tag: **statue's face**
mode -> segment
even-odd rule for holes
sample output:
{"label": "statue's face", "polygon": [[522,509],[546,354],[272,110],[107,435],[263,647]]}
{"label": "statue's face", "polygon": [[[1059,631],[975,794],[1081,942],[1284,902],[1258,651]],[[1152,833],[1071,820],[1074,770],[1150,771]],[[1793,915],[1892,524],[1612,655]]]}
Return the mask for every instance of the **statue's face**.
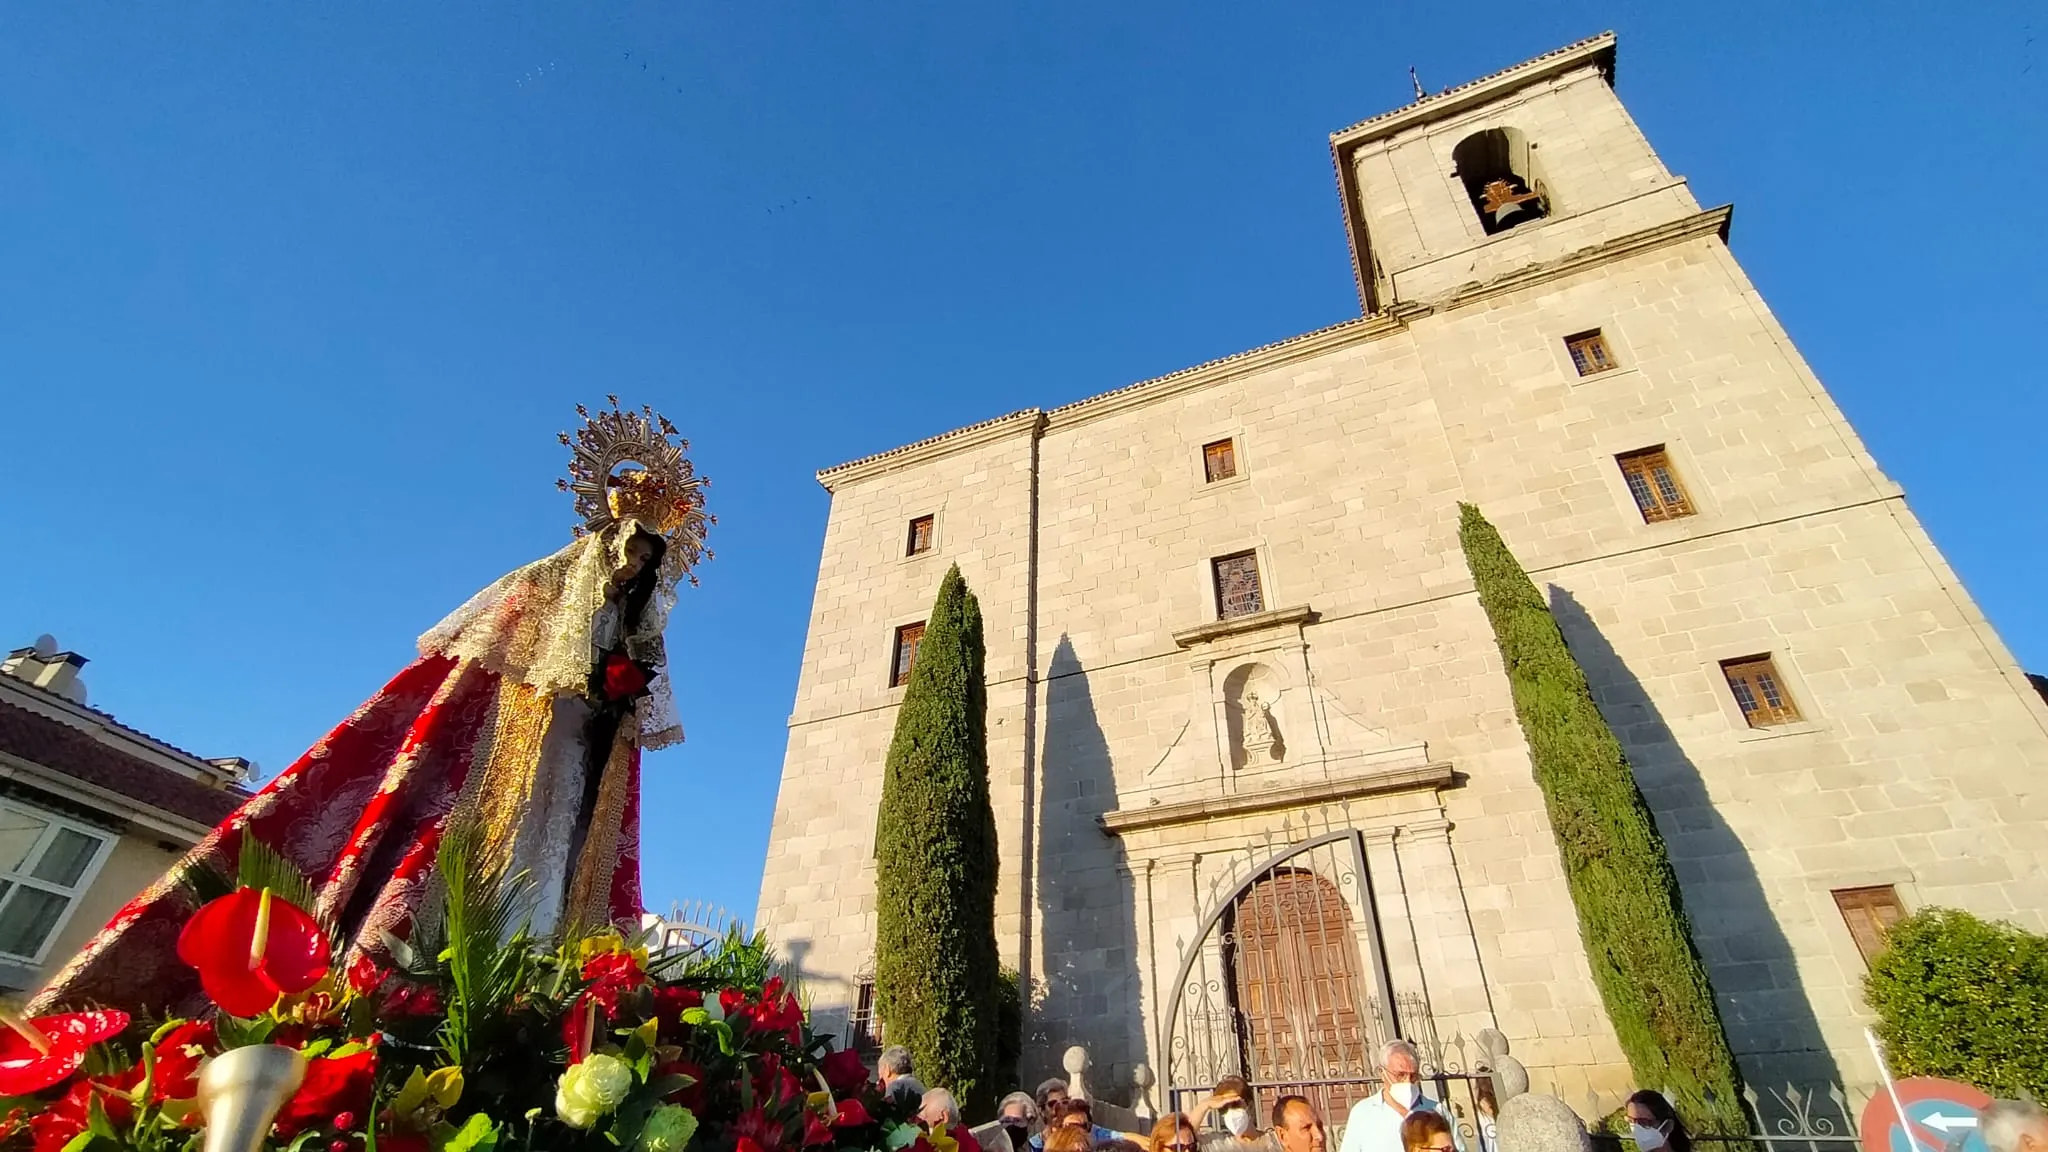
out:
{"label": "statue's face", "polygon": [[653,544],[643,536],[635,535],[626,545],[623,562],[616,575],[617,583],[622,586],[629,584],[638,577],[652,559],[654,552]]}

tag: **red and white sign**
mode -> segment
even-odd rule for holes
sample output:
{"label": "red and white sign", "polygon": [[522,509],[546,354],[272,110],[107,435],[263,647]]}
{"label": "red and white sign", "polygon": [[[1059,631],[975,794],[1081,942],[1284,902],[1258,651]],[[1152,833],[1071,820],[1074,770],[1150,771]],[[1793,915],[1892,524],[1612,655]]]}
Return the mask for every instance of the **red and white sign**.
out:
{"label": "red and white sign", "polygon": [[1896,1108],[1891,1094],[1881,1091],[1872,1096],[1861,1117],[1859,1129],[1861,1152],[1989,1152],[1979,1130],[1979,1113],[1993,1101],[1988,1094],[1969,1084],[1931,1077],[1913,1077],[1896,1081],[1893,1088],[1897,1098]]}

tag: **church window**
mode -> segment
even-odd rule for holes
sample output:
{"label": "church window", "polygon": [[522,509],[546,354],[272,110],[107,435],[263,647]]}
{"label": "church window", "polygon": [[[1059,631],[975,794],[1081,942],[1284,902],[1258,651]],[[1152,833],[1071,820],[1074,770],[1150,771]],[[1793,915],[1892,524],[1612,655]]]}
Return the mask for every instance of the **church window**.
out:
{"label": "church window", "polygon": [[924,621],[899,627],[896,631],[892,661],[891,687],[899,687],[907,684],[913,667],[918,646],[925,630]]}
{"label": "church window", "polygon": [[1769,654],[1722,661],[1721,667],[1730,689],[1750,727],[1761,728],[1798,722],[1801,716],[1785,687],[1783,679]]}
{"label": "church window", "polygon": [[1204,468],[1206,481],[1211,483],[1235,477],[1238,473],[1234,440],[1227,438],[1203,445]]}
{"label": "church window", "polygon": [[1579,377],[1585,377],[1608,371],[1618,366],[1605,337],[1599,329],[1589,331],[1566,337],[1565,342]]}
{"label": "church window", "polygon": [[862,978],[857,985],[855,1002],[849,1015],[847,1047],[854,1051],[864,1053],[880,1048],[880,1040],[875,1011],[875,985],[872,978]]}
{"label": "church window", "polygon": [[911,520],[906,555],[915,556],[931,551],[934,541],[935,515],[924,515]]}
{"label": "church window", "polygon": [[33,964],[37,963],[76,902],[88,888],[111,842],[110,837],[36,810],[0,802],[0,954]]}
{"label": "church window", "polygon": [[1213,559],[1212,564],[1219,619],[1226,619],[1259,613],[1264,610],[1262,590],[1255,551],[1247,551]]}
{"label": "church window", "polygon": [[1491,236],[1548,215],[1547,199],[1535,168],[1535,150],[1518,129],[1511,128],[1489,128],[1467,137],[1453,149],[1452,160],[1485,232]]}
{"label": "church window", "polygon": [[1886,937],[1891,927],[1907,915],[1892,885],[1882,885],[1836,890],[1831,893],[1837,906],[1866,965],[1874,961],[1886,946]]}
{"label": "church window", "polygon": [[1643,520],[1647,523],[1669,520],[1694,515],[1694,510],[1664,447],[1660,445],[1616,456],[1616,460]]}

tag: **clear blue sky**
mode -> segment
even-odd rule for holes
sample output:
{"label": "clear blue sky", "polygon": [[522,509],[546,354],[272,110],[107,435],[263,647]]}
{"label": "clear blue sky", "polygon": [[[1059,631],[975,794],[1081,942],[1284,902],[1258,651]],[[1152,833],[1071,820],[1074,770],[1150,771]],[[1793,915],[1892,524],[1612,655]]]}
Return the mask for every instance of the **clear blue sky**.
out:
{"label": "clear blue sky", "polygon": [[488,580],[562,543],[570,520],[554,433],[608,391],[664,409],[692,437],[721,519],[702,589],[688,591],[669,631],[689,743],[649,758],[649,901],[702,897],[753,909],[826,510],[815,469],[1028,405],[1054,405],[1355,315],[1326,133],[1408,100],[1411,63],[1433,89],[1464,81],[1611,26],[1620,33],[1619,89],[1656,147],[1707,203],[1735,202],[1734,250],[2023,664],[2048,671],[2040,485],[2048,260],[2048,16],[2027,5],[920,4],[814,3],[156,5],[15,3],[0,10],[0,425],[9,467],[0,496],[0,647],[49,631],[87,656],[94,703],[201,755],[244,754],[277,771],[411,658],[414,636]]}

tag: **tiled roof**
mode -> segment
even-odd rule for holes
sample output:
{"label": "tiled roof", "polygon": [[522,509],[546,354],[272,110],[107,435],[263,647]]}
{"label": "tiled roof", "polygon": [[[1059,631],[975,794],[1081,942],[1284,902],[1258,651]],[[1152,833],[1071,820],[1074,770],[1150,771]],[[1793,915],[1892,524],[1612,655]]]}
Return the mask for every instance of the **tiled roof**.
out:
{"label": "tiled roof", "polygon": [[116,749],[61,721],[0,701],[0,751],[146,805],[208,826],[216,824],[247,799],[249,794],[235,787],[213,787]]}
{"label": "tiled roof", "polygon": [[979,422],[894,448],[823,469],[816,475],[821,482],[841,472],[905,453],[1022,417],[1032,415],[1039,410],[1033,409],[1024,409]]}

